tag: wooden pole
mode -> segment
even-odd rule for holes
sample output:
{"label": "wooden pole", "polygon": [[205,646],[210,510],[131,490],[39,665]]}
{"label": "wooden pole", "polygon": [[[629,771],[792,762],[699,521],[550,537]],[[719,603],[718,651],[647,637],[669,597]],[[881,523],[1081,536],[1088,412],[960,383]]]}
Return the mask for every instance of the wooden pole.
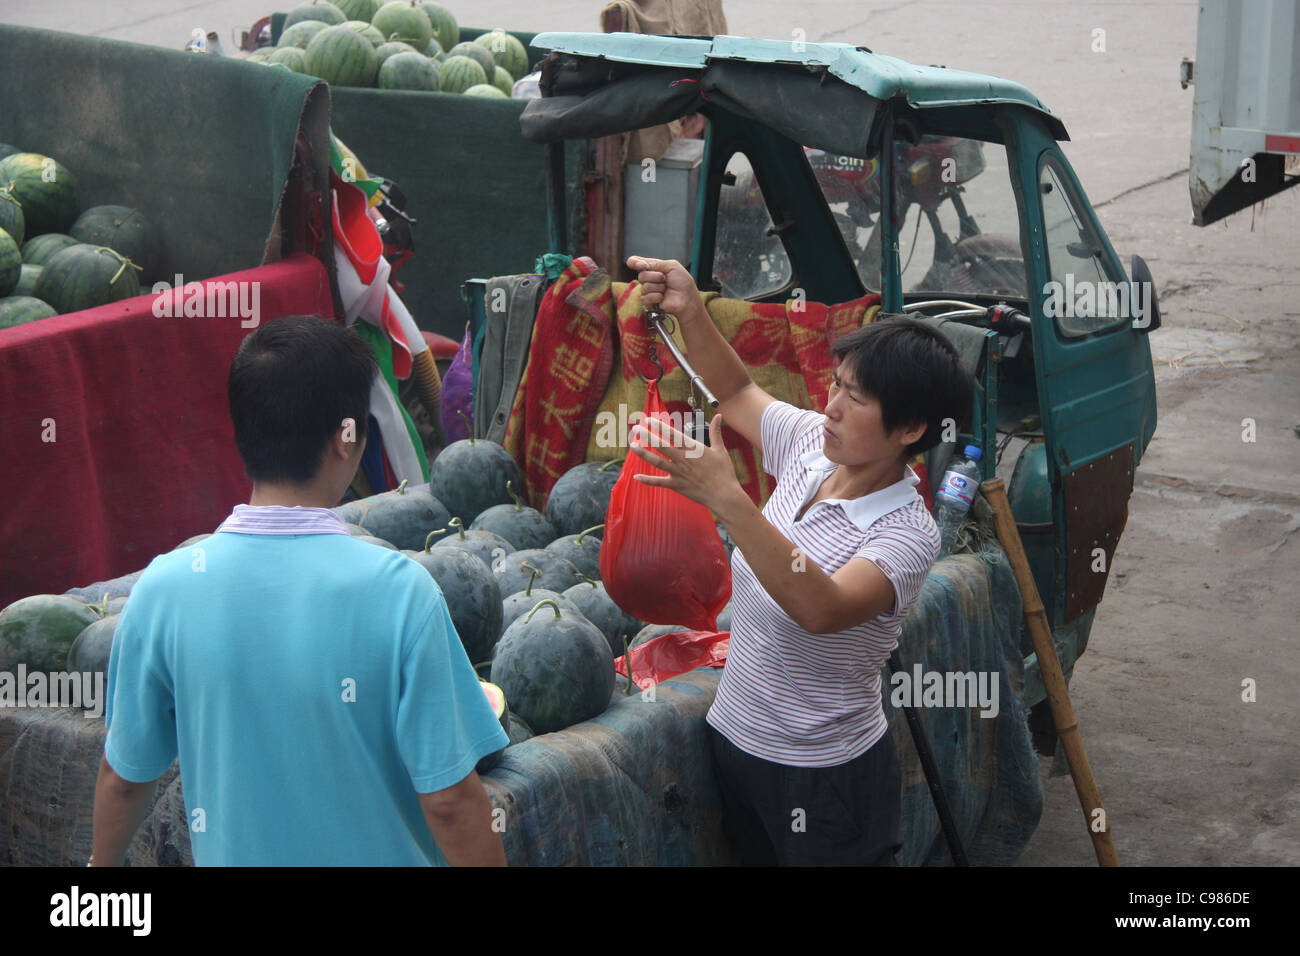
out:
{"label": "wooden pole", "polygon": [[[1001,479],[995,478],[984,481],[981,487],[986,499],[993,508],[998,538],[1007,554],[1022,596],[1023,612],[1030,634],[1058,733],[1062,743],[1099,865],[1118,867],[1119,863],[1112,839],[1109,818],[1106,814],[1086,755],[1049,625]],[[1098,812],[1102,826],[1096,826]]]}

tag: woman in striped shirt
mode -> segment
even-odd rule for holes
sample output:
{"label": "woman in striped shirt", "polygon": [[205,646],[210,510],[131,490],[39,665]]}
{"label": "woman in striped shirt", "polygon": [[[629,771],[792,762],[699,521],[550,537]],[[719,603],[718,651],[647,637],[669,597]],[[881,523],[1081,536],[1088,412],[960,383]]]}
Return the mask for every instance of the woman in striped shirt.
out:
{"label": "woman in striped shirt", "polygon": [[[938,444],[945,418],[961,422],[967,415],[974,387],[947,338],[923,323],[904,318],[867,325],[835,342],[836,366],[824,415],[778,401],[755,385],[738,356],[714,326],[689,272],[677,261],[630,257],[642,286],[642,301],[677,317],[691,362],[720,402],[710,428],[710,447],[705,449],[664,423],[648,419],[632,430],[633,452],[667,473],[637,479],[662,485],[710,508],[734,539],[731,643],[727,664],[707,720],[723,799],[724,827],[745,863],[793,865],[891,865],[901,844],[899,818],[901,783],[898,757],[883,713],[880,673],[939,550],[939,533],[915,486],[919,481],[906,461]],[[722,442],[723,421],[761,450],[763,466],[778,482],[761,513],[741,487]]]}

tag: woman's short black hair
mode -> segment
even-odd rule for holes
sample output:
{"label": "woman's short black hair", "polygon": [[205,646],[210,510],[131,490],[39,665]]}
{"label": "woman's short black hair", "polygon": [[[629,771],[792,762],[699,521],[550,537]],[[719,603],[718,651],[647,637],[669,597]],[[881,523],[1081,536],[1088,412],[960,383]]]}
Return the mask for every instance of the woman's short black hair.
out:
{"label": "woman's short black hair", "polygon": [[836,358],[846,363],[859,389],[877,400],[881,407],[882,423],[887,433],[898,427],[924,422],[927,428],[921,438],[907,447],[907,456],[926,452],[940,443],[946,419],[952,419],[958,428],[966,427],[973,395],[973,380],[962,367],[957,351],[944,335],[935,328],[918,320],[904,317],[887,317],[846,334],[834,343],[832,351]]}
{"label": "woman's short black hair", "polygon": [[237,446],[250,480],[301,485],[316,477],[327,445],[346,417],[356,421],[356,441],[365,439],[371,385],[378,368],[368,344],[358,333],[319,316],[287,316],[268,322],[244,339],[232,362],[228,382],[228,400]]}

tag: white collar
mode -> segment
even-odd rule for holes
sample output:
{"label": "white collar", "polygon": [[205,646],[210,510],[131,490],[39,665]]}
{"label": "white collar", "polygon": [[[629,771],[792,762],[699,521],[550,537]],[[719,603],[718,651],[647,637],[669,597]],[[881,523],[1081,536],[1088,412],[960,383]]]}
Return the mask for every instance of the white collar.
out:
{"label": "white collar", "polygon": [[[921,498],[915,489],[921,480],[909,466],[905,466],[906,472],[903,479],[882,489],[855,499],[827,498],[818,503],[839,504],[849,519],[863,531],[867,531],[873,523],[890,513]],[[802,455],[800,461],[808,472],[826,472],[834,470],[838,465],[827,458],[821,450],[813,450]]]}

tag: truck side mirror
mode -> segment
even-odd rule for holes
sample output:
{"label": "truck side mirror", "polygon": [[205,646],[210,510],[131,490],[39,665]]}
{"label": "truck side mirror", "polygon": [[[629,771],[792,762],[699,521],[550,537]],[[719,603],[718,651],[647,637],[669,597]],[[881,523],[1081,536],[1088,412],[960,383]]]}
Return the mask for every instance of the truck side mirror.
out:
{"label": "truck side mirror", "polygon": [[1161,320],[1156,291],[1149,267],[1141,256],[1135,254],[1131,256],[1130,269],[1134,315],[1133,328],[1146,334],[1161,327]]}

